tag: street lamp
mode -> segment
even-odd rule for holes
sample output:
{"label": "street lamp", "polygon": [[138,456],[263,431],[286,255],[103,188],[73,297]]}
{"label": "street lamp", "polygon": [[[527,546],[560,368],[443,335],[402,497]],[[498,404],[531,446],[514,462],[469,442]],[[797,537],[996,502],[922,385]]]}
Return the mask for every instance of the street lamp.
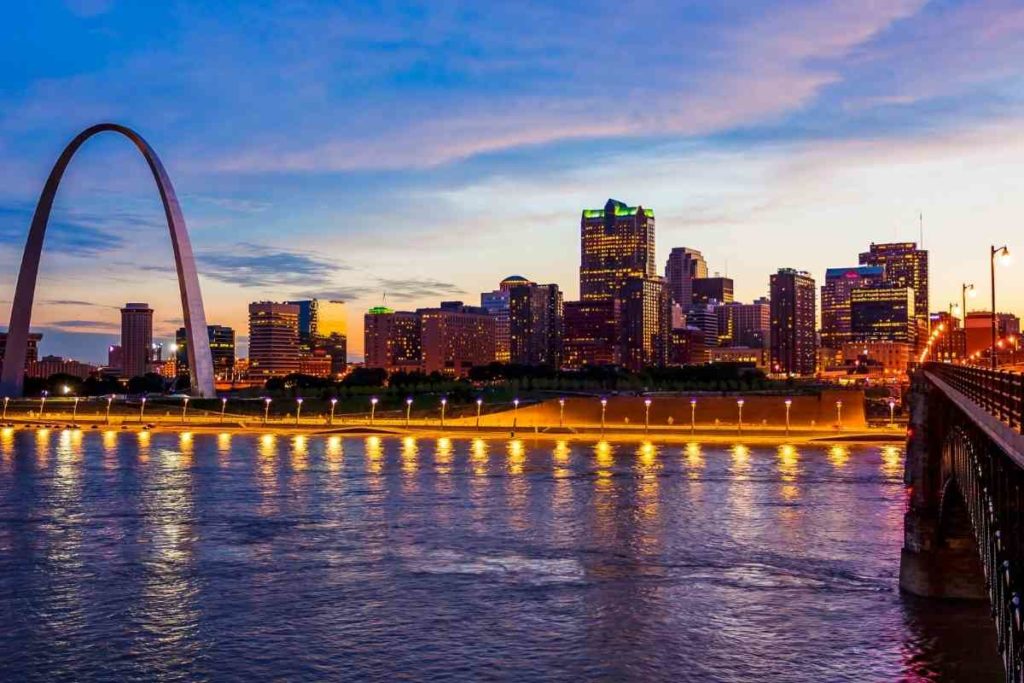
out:
{"label": "street lamp", "polygon": [[144,419],[144,412],[147,399],[146,397],[142,397],[140,401],[140,424]]}
{"label": "street lamp", "polygon": [[1010,253],[1006,244],[998,248],[992,245],[990,251],[991,296],[991,366],[992,370],[997,370],[996,341],[997,334],[996,311],[996,291],[995,268],[997,255],[1002,265],[1009,265]]}
{"label": "street lamp", "polygon": [[962,283],[961,312],[961,317],[962,325],[966,330],[966,322],[967,308],[966,301],[969,291],[971,299],[977,297],[977,291],[973,283]]}
{"label": "street lamp", "polygon": [[605,430],[606,422],[605,423],[606,414],[607,398],[601,398],[600,402],[601,404],[601,424],[602,438]]}
{"label": "street lamp", "polygon": [[481,411],[483,399],[479,397],[476,400],[477,411],[476,412],[476,428],[479,429],[480,425],[480,421]]}
{"label": "street lamp", "polygon": [[190,400],[188,396],[185,396],[183,400],[182,423],[185,423],[187,420],[187,411],[189,400]]}
{"label": "street lamp", "polygon": [[110,414],[113,398],[112,396],[107,398],[106,415],[106,424],[109,425],[110,423]]}
{"label": "street lamp", "polygon": [[786,426],[786,435],[788,436],[790,432],[790,412],[792,403],[792,399],[787,398],[785,401],[786,415],[785,428]]}
{"label": "street lamp", "polygon": [[413,398],[409,396],[406,400],[406,407],[407,405],[405,420],[407,429],[410,425],[410,419],[411,407],[413,403]]}
{"label": "street lamp", "polygon": [[565,399],[560,397],[559,402],[560,411],[559,414],[559,426],[561,429],[564,425],[564,413]]}
{"label": "street lamp", "polygon": [[742,409],[745,401],[742,399],[737,399],[738,413],[738,431],[742,432]]}
{"label": "street lamp", "polygon": [[895,399],[890,399],[888,404],[890,411],[890,427],[894,427],[894,411],[896,404]]}
{"label": "street lamp", "polygon": [[304,400],[301,396],[295,399],[297,404],[296,420],[295,424],[298,426],[300,422],[301,412],[302,405]]}
{"label": "street lamp", "polygon": [[332,397],[330,400],[331,409],[330,410],[329,425],[333,426],[334,422],[335,413],[336,407],[338,400],[336,397]]}
{"label": "street lamp", "polygon": [[695,434],[695,411],[697,404],[697,399],[690,399],[691,413],[691,434]]}
{"label": "street lamp", "polygon": [[44,415],[45,403],[48,393],[49,392],[45,390],[41,392],[40,411],[39,415],[41,419]]}
{"label": "street lamp", "polygon": [[220,422],[223,426],[225,419],[225,415],[227,400],[229,400],[225,397],[222,397],[221,401],[222,405],[220,417]]}
{"label": "street lamp", "polygon": [[80,398],[77,395],[74,399],[73,409],[72,422],[74,424],[77,418],[77,410]]}
{"label": "street lamp", "polygon": [[377,397],[373,397],[370,399],[371,407],[370,423],[371,427],[374,423],[375,417],[375,409],[379,399]]}
{"label": "street lamp", "polygon": [[513,428],[517,427],[518,421],[518,413],[519,399],[514,397],[513,402],[514,411],[513,422]]}
{"label": "street lamp", "polygon": [[841,410],[843,405],[841,400],[837,400],[835,406],[836,404],[837,418],[837,427],[840,431],[842,428],[842,415]]}
{"label": "street lamp", "polygon": [[645,398],[644,402],[645,408],[645,434],[647,434],[649,427],[649,414],[650,408],[652,401],[650,398]]}
{"label": "street lamp", "polygon": [[10,398],[5,396],[3,400],[3,415],[2,419],[6,421],[7,415],[7,411],[8,405]]}
{"label": "street lamp", "polygon": [[63,395],[67,396],[70,392],[71,391],[70,387],[66,384],[62,386],[62,391]]}
{"label": "street lamp", "polygon": [[269,408],[271,404],[272,400],[269,396],[264,399],[265,406],[264,419],[263,421],[264,425],[267,425],[269,417]]}
{"label": "street lamp", "polygon": [[444,428],[445,413],[447,402],[447,398],[443,397],[440,402],[441,407],[440,420],[440,424],[442,431]]}

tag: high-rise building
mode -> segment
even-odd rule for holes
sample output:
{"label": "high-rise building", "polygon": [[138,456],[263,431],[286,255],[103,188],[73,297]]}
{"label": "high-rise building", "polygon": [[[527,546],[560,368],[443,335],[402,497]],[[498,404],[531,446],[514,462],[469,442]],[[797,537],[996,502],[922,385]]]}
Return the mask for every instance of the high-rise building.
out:
{"label": "high-rise building", "polygon": [[[216,325],[208,325],[207,330],[215,377],[222,381],[232,379],[236,360],[235,356],[236,346],[234,329],[228,326]],[[176,331],[175,342],[177,348],[175,354],[177,376],[187,375],[190,371],[188,361],[186,328],[182,327]]]}
{"label": "high-rise building", "polygon": [[789,268],[782,268],[770,277],[771,336],[771,370],[775,372],[797,375],[813,375],[816,368],[816,289],[814,280],[808,273]]}
{"label": "high-rise building", "polygon": [[481,307],[494,317],[495,335],[495,361],[503,363],[509,363],[511,356],[510,344],[509,297],[509,291],[512,287],[532,283],[521,275],[510,275],[501,281],[497,290],[481,293]]}
{"label": "high-rise building", "polygon": [[651,277],[656,276],[655,259],[655,222],[653,210],[630,206],[610,198],[603,209],[588,209],[583,211],[581,221],[581,245],[580,296],[582,301],[601,301],[616,298],[628,278]]}
{"label": "high-rise building", "polygon": [[686,326],[700,329],[703,333],[703,345],[708,348],[719,346],[719,310],[721,306],[716,303],[698,303],[690,306],[686,313]]}
{"label": "high-rise building", "polygon": [[858,343],[865,342],[894,342],[910,344],[912,348],[917,342],[918,320],[915,309],[915,293],[912,288],[882,285],[854,289],[850,294],[850,312],[851,320],[850,341]]}
{"label": "high-rise building", "polygon": [[416,312],[396,311],[384,306],[379,306],[370,309],[364,317],[364,365],[369,368],[380,368],[392,372],[412,372],[420,370],[422,362],[420,317]]}
{"label": "high-rise building", "polygon": [[693,278],[692,283],[692,303],[711,303],[716,302],[720,304],[730,303],[734,301],[734,283],[731,278],[715,276],[716,277]]}
{"label": "high-rise building", "polygon": [[299,306],[293,304],[270,302],[250,302],[249,309],[249,377],[263,380],[275,377],[282,377],[299,371]]}
{"label": "high-rise building", "polygon": [[509,306],[508,318],[510,359],[512,363],[527,365],[543,365],[558,368],[561,364],[562,349],[563,305],[562,294],[557,285],[551,284],[540,285],[527,281],[507,287]]}
{"label": "high-rise building", "polygon": [[473,367],[485,365],[495,361],[494,320],[483,308],[468,306],[459,301],[442,302],[441,307],[416,310],[420,317],[421,331],[422,369],[427,373],[437,372],[457,377],[466,376]]}
{"label": "high-rise building", "polygon": [[694,279],[709,277],[707,265],[700,251],[684,247],[678,247],[671,250],[665,269],[665,277],[671,299],[678,304],[685,310],[693,301],[692,283]]}
{"label": "high-rise building", "polygon": [[621,363],[621,346],[617,341],[621,324],[622,301],[618,297],[602,301],[584,301],[564,302],[563,367],[576,369],[588,366],[617,365]]}
{"label": "high-rise building", "polygon": [[344,372],[347,362],[347,308],[344,301],[334,300],[310,299],[284,302],[299,306],[298,331],[300,353],[304,356],[311,357],[316,356],[319,360],[310,362],[307,367],[321,367],[325,356],[330,359],[331,370],[328,374],[338,375]]}
{"label": "high-rise building", "polygon": [[851,340],[851,293],[859,288],[876,286],[883,282],[885,270],[882,265],[839,268],[830,268],[826,270],[825,283],[821,288],[821,346],[836,350],[841,349],[843,344]]}
{"label": "high-rise building", "polygon": [[637,372],[648,366],[663,366],[667,364],[670,344],[670,298],[663,277],[644,277],[629,278],[619,292],[622,304],[621,321],[622,363],[627,369]]}
{"label": "high-rise building", "polygon": [[767,347],[770,336],[771,316],[769,299],[763,297],[750,304],[734,302],[717,307],[718,321],[718,342],[720,346],[759,348]]}
{"label": "high-rise building", "polygon": [[151,370],[150,364],[153,347],[153,309],[146,303],[128,303],[121,310],[121,351],[122,355],[121,376],[129,379],[147,374]]}
{"label": "high-rise building", "polygon": [[918,320],[917,327],[924,332],[919,341],[920,345],[925,342],[929,323],[929,276],[928,253],[913,242],[871,244],[868,251],[860,254],[860,265],[880,266],[884,268],[884,282],[894,287],[904,287],[913,289],[915,300],[915,315]]}
{"label": "high-rise building", "polygon": [[671,332],[671,339],[669,355],[669,364],[675,366],[706,364],[708,355],[705,344],[703,331],[695,327],[674,328]]}
{"label": "high-rise building", "polygon": [[[42,333],[30,333],[27,341],[26,362],[26,371],[30,364],[34,362],[39,358],[38,351],[38,346],[43,337]],[[7,336],[7,332],[0,332],[0,367],[2,367],[2,362],[6,352]]]}

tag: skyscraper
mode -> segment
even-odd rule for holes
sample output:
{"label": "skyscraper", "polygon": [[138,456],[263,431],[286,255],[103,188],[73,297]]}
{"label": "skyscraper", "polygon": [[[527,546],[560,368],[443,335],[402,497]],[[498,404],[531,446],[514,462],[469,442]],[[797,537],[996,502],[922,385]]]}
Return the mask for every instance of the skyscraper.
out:
{"label": "skyscraper", "polygon": [[299,306],[293,304],[269,302],[254,302],[249,305],[249,375],[256,379],[267,379],[273,377],[279,377],[298,372],[299,368]]}
{"label": "skyscraper", "polygon": [[[231,379],[235,365],[235,332],[233,328],[220,325],[207,325],[207,331],[215,375],[218,380]],[[189,374],[187,346],[187,337],[185,328],[180,328],[176,331],[175,342],[177,348],[175,355],[178,376]]]}
{"label": "skyscraper", "polygon": [[526,280],[507,287],[509,306],[508,322],[509,326],[509,346],[511,362],[524,365],[544,365],[557,368],[561,365],[562,347],[563,305],[562,294],[557,285],[552,284],[538,285]]}
{"label": "skyscraper", "polygon": [[878,285],[884,280],[885,267],[875,265],[839,268],[830,268],[826,270],[825,283],[821,288],[821,343],[823,347],[838,350],[845,343],[851,340],[851,294],[856,289]]}
{"label": "skyscraper", "polygon": [[720,304],[732,303],[734,299],[734,283],[731,278],[715,276],[716,277],[693,278],[692,283],[692,303],[707,303],[716,302]]}
{"label": "skyscraper", "polygon": [[655,222],[653,210],[630,206],[610,198],[603,209],[588,209],[583,211],[581,221],[581,247],[580,292],[581,300],[590,301],[606,300],[617,296],[628,278],[635,277],[652,277],[656,275],[655,262]]}
{"label": "skyscraper", "polygon": [[707,265],[700,251],[684,247],[672,248],[665,267],[665,277],[671,299],[682,306],[684,310],[693,302],[692,283],[693,279],[709,277]]}
{"label": "skyscraper", "polygon": [[153,311],[147,303],[128,303],[121,310],[121,345],[122,353],[121,376],[129,379],[135,377],[144,375],[150,371],[150,360],[152,351],[153,333]]}
{"label": "skyscraper", "polygon": [[392,372],[404,371],[409,372],[419,371],[422,362],[420,317],[416,312],[406,311],[395,311],[385,306],[379,306],[370,309],[364,316],[364,342],[365,366],[369,368],[380,368]]}
{"label": "skyscraper", "polygon": [[807,273],[789,268],[782,268],[770,277],[771,323],[771,371],[799,375],[813,375],[816,368],[816,337],[815,333],[816,313],[816,291],[814,279]]}
{"label": "skyscraper", "polygon": [[895,287],[882,284],[871,287],[858,288],[852,291],[850,305],[851,327],[850,340],[854,342],[893,342],[904,343],[914,346],[917,341],[918,324],[915,307],[915,291],[908,287]]}
{"label": "skyscraper", "polygon": [[663,278],[642,276],[627,279],[620,291],[622,306],[620,331],[622,350],[622,363],[627,369],[637,372],[648,366],[663,366],[667,364],[670,344],[670,327],[671,319],[669,294]]}
{"label": "skyscraper", "polygon": [[494,317],[495,323],[495,361],[503,363],[509,363],[511,355],[510,347],[509,306],[509,291],[511,287],[523,284],[529,284],[529,280],[520,275],[510,275],[501,281],[497,290],[481,293],[481,307]]}
{"label": "skyscraper", "polygon": [[871,244],[868,251],[860,254],[860,265],[880,266],[884,268],[884,281],[891,286],[912,288],[914,292],[915,315],[918,329],[922,332],[920,343],[924,343],[929,323],[929,278],[928,251],[917,248],[917,244],[913,242],[896,243]]}
{"label": "skyscraper", "polygon": [[757,348],[765,348],[769,339],[771,322],[770,301],[765,297],[748,304],[735,302],[722,305],[717,308],[718,320],[718,342],[720,346],[733,346]]}
{"label": "skyscraper", "polygon": [[299,307],[298,328],[299,349],[302,355],[307,358],[327,356],[331,361],[330,374],[339,374],[344,371],[347,361],[347,309],[344,301],[336,300],[309,299],[285,302]]}
{"label": "skyscraper", "polygon": [[494,361],[494,319],[483,308],[467,306],[458,301],[443,302],[439,308],[418,309],[421,327],[422,368],[427,373],[437,372],[457,377],[466,376],[473,367],[486,365]]}
{"label": "skyscraper", "polygon": [[563,367],[576,369],[588,366],[617,365],[621,363],[621,346],[617,339],[621,328],[621,299],[615,298],[602,301],[581,301],[565,302],[564,306]]}

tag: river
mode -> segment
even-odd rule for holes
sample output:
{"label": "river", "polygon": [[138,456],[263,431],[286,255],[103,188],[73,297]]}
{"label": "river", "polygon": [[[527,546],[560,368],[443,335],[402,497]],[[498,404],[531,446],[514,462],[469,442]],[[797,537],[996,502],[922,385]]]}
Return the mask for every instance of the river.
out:
{"label": "river", "polygon": [[429,439],[198,435],[4,430],[0,443],[0,670],[9,681],[438,680],[826,681],[1002,680],[987,605],[930,603],[902,596],[897,589],[904,501],[902,448],[890,446],[787,446],[614,444]]}

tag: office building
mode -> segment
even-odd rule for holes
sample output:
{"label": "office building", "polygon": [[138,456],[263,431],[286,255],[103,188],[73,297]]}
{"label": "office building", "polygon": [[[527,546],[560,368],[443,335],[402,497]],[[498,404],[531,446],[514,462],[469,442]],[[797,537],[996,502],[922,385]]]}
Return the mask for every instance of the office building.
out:
{"label": "office building", "polygon": [[[338,300],[310,299],[284,302],[299,307],[298,332],[300,355],[305,356],[329,357],[332,369],[327,374],[336,376],[343,373],[347,364],[347,308],[345,302]],[[314,365],[319,368],[322,363],[318,360]],[[323,351],[323,354],[316,354],[315,351]]]}
{"label": "office building", "polygon": [[628,278],[656,276],[655,261],[655,220],[653,210],[630,206],[610,198],[603,209],[589,209],[583,211],[581,221],[581,245],[580,296],[582,301],[603,301],[616,298]]}
{"label": "office building", "polygon": [[669,292],[662,277],[635,277],[627,280],[620,291],[621,311],[621,363],[629,370],[637,372],[648,366],[664,366],[668,363],[670,324],[671,318]]}
{"label": "office building", "polygon": [[147,303],[127,303],[121,310],[121,376],[128,379],[146,374],[151,371],[150,363],[152,358],[153,344],[153,310]]}
{"label": "office building", "polygon": [[769,299],[763,297],[749,304],[735,302],[718,306],[716,310],[718,319],[718,346],[729,347],[767,348],[770,335],[771,312]]}
{"label": "office building", "polygon": [[896,287],[883,284],[877,286],[854,289],[850,294],[851,328],[849,341],[856,343],[873,342],[895,342],[908,344],[913,348],[917,345],[918,321],[915,309],[915,293],[910,287]]}
{"label": "office building", "polygon": [[770,339],[772,372],[796,375],[812,375],[816,370],[816,289],[814,280],[808,273],[789,268],[783,268],[770,276],[770,298],[771,318]]}
{"label": "office building", "polygon": [[617,365],[621,363],[621,345],[618,340],[622,314],[622,301],[618,297],[600,301],[582,301],[564,302],[563,366],[570,369],[577,369],[587,366]]}
{"label": "office building", "polygon": [[665,267],[665,277],[671,299],[678,304],[685,310],[693,301],[693,294],[692,283],[694,279],[707,278],[708,272],[707,265],[700,251],[684,247],[672,248]]}
{"label": "office building", "polygon": [[670,333],[670,340],[668,364],[672,366],[699,365],[707,362],[707,349],[704,339],[704,333],[701,329],[693,327],[673,328]]}
{"label": "office building", "polygon": [[494,320],[483,308],[468,306],[459,301],[442,302],[441,307],[416,310],[420,317],[421,337],[422,369],[427,373],[437,372],[456,377],[466,376],[473,367],[487,365],[495,361]]}
{"label": "office building", "polygon": [[856,266],[854,267],[830,268],[826,270],[825,282],[821,288],[821,345],[837,351],[845,343],[851,340],[851,294],[855,289],[878,286],[884,282],[884,266]]}
{"label": "office building", "polygon": [[512,275],[500,281],[498,290],[481,293],[481,307],[494,317],[495,337],[495,361],[503,363],[510,363],[511,355],[510,343],[509,298],[509,292],[512,287],[531,284],[529,280],[520,275]]}
{"label": "office building", "polygon": [[364,316],[364,365],[369,368],[378,368],[393,372],[415,372],[420,370],[422,362],[420,317],[416,312],[404,311],[396,311],[384,306],[379,306],[370,309]]}
{"label": "office building", "polygon": [[58,356],[49,355],[30,362],[26,375],[29,377],[45,379],[58,374],[73,376],[83,380],[98,371],[95,366],[75,360]]}
{"label": "office building", "polygon": [[716,277],[694,278],[692,282],[692,303],[699,304],[717,303],[722,304],[734,302],[734,284],[731,278],[714,276]]}
{"label": "office building", "polygon": [[917,322],[917,329],[922,332],[919,342],[923,346],[927,337],[929,321],[929,276],[928,251],[917,248],[917,244],[912,242],[871,244],[868,251],[860,254],[859,260],[861,265],[879,266],[884,268],[884,282],[892,287],[913,289],[914,295],[914,305]]}
{"label": "office building", "polygon": [[691,304],[686,313],[686,326],[700,329],[703,333],[703,344],[709,348],[719,345],[719,305],[714,303]]}
{"label": "office building", "polygon": [[[26,354],[26,359],[25,366],[27,371],[30,364],[36,361],[39,357],[38,345],[44,336],[40,333],[30,333],[28,336]],[[2,361],[5,356],[7,339],[7,332],[0,332],[0,367],[2,367]]]}
{"label": "office building", "polygon": [[274,377],[280,377],[299,372],[299,306],[293,304],[270,302],[253,302],[249,306],[249,377],[258,380],[265,380]]}
{"label": "office building", "polygon": [[509,356],[512,363],[524,365],[543,365],[555,368],[560,367],[562,351],[563,307],[562,294],[557,285],[551,284],[540,285],[525,280],[507,287],[508,301]]}
{"label": "office building", "polygon": [[[235,331],[231,327],[219,325],[207,325],[207,331],[215,378],[221,381],[233,379],[236,360],[235,356],[236,350]],[[176,331],[175,340],[176,349],[174,357],[177,376],[188,375],[190,371],[188,360],[186,329],[182,327]]]}

